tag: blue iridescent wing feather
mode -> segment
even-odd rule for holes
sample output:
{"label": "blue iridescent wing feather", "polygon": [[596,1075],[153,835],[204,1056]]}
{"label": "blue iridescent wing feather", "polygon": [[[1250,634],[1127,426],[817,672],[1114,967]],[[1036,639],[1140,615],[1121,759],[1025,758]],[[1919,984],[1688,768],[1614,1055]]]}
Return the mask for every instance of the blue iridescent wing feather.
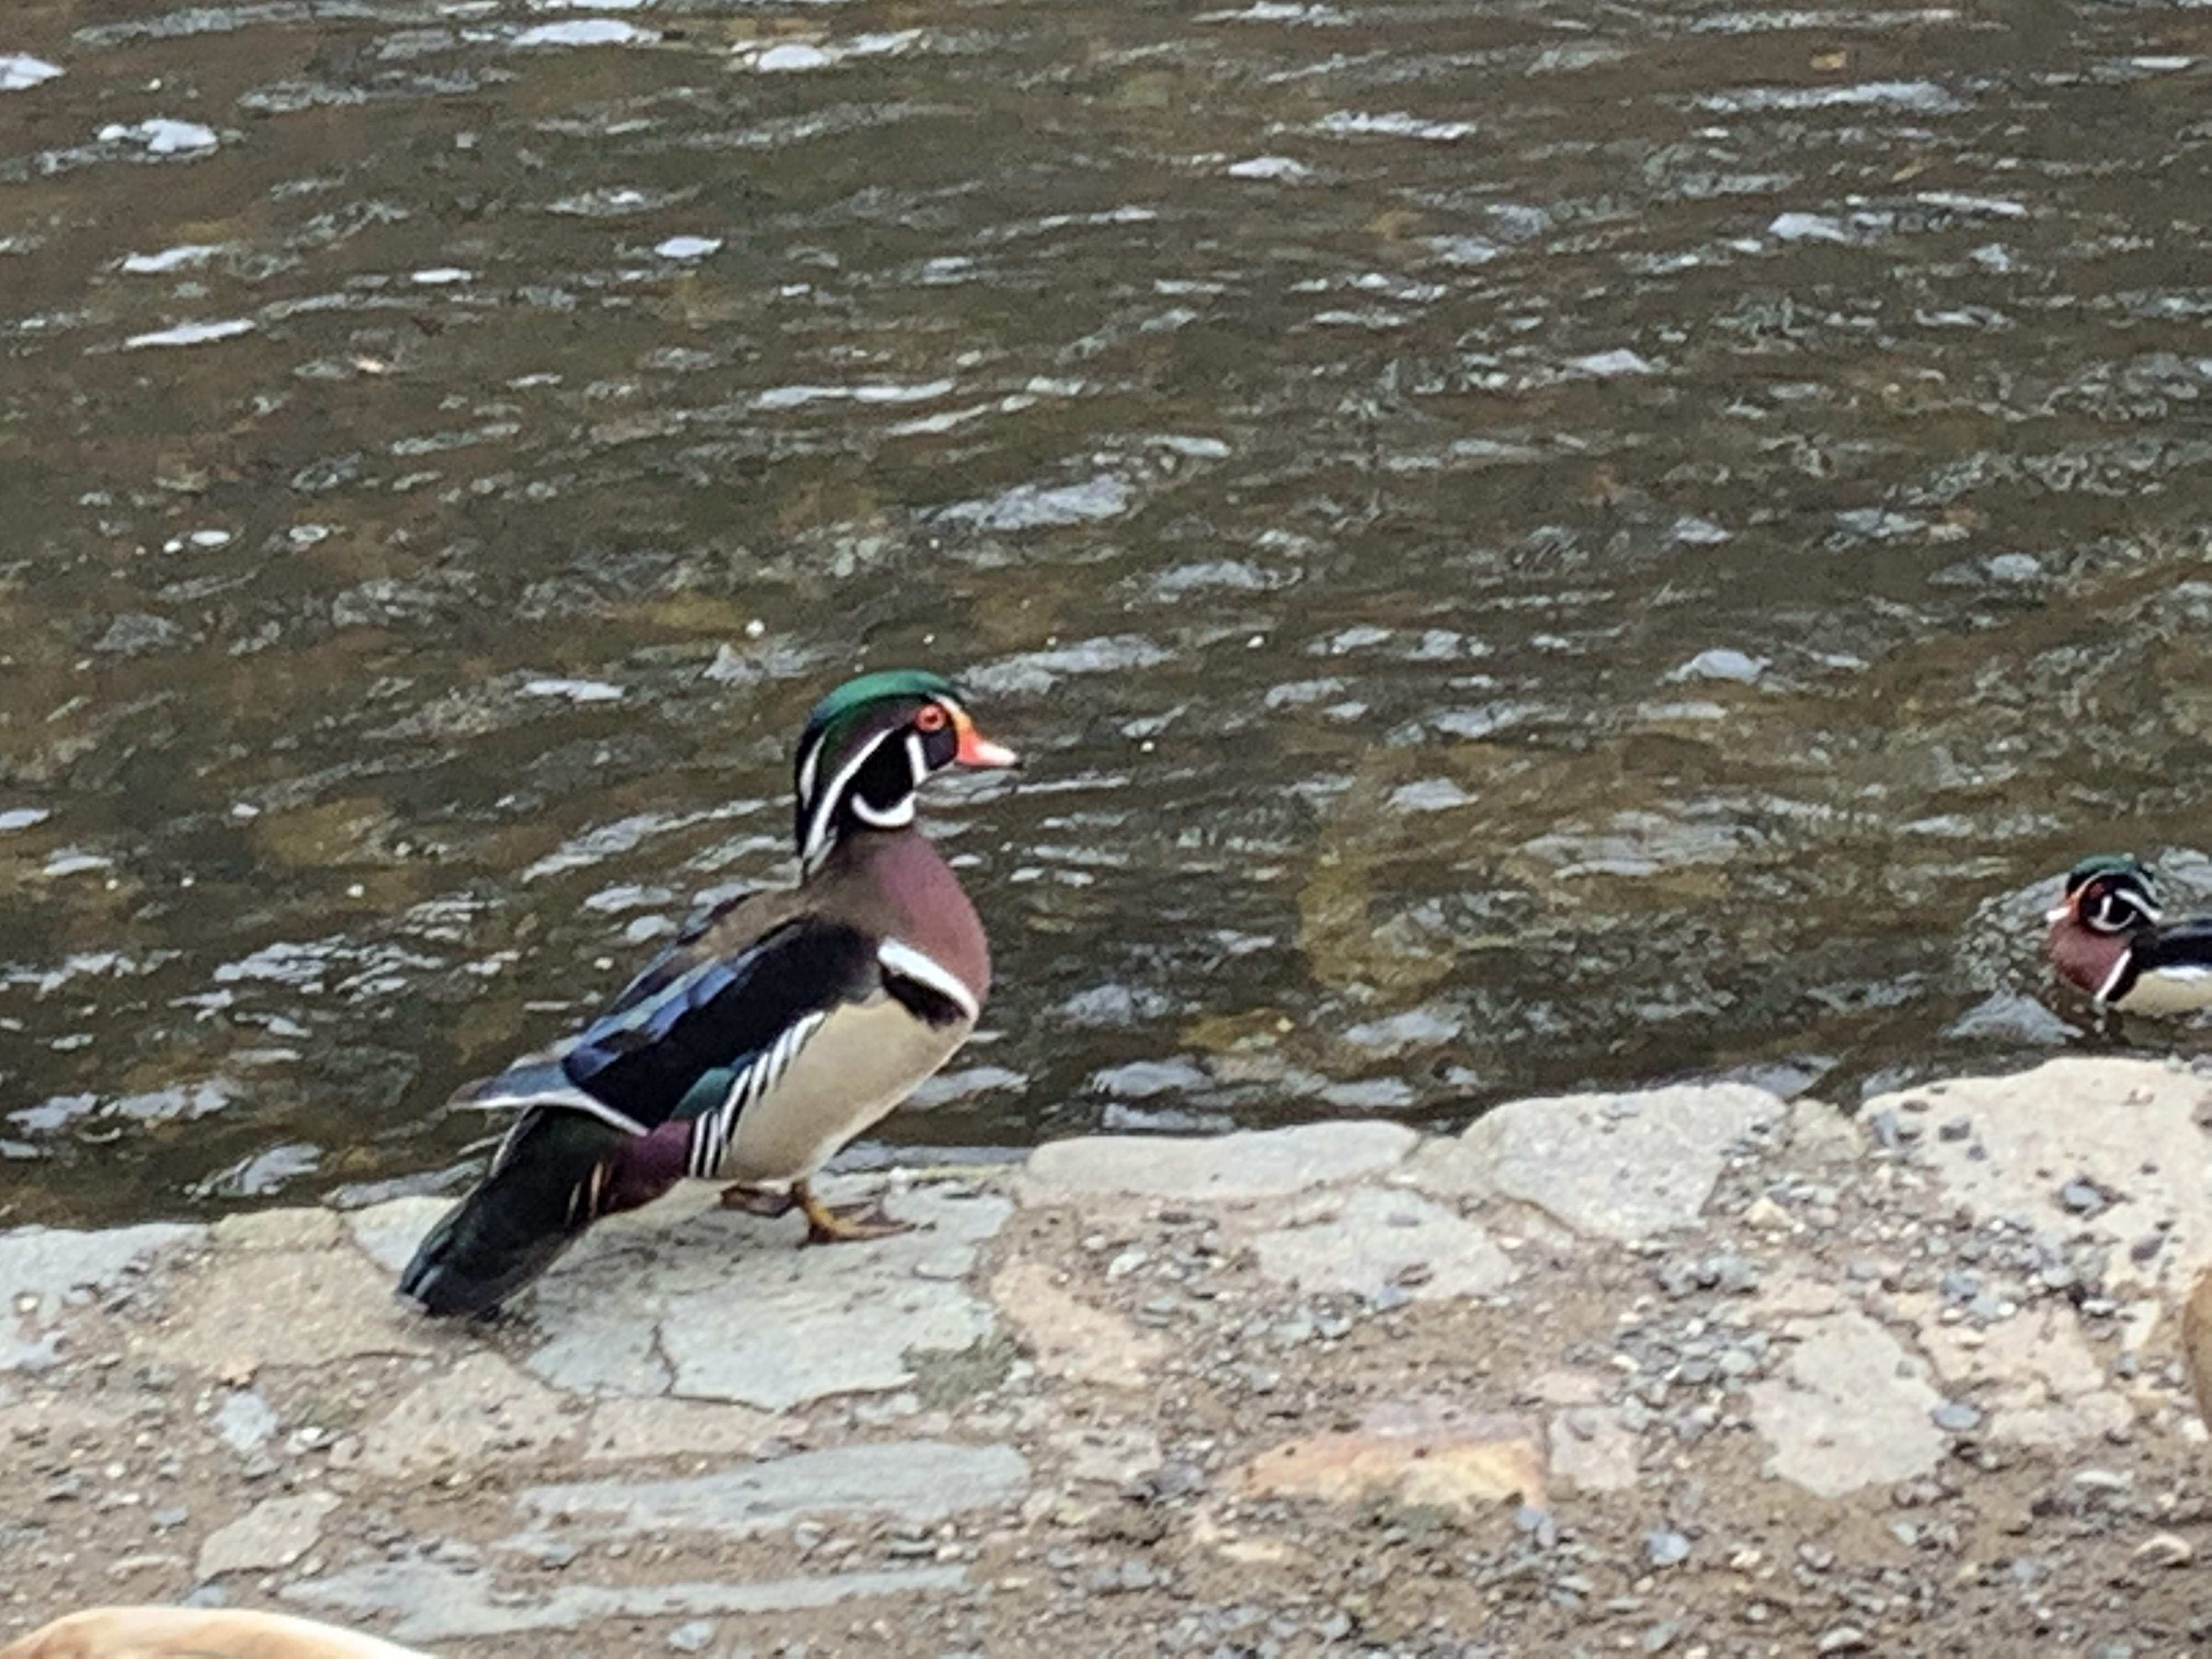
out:
{"label": "blue iridescent wing feather", "polygon": [[815,915],[787,921],[738,951],[682,963],[664,958],[578,1036],[557,1061],[566,1082],[647,1128],[677,1119],[696,1118],[721,1103],[738,1079],[810,1016],[870,994],[882,981],[872,939],[859,927]]}

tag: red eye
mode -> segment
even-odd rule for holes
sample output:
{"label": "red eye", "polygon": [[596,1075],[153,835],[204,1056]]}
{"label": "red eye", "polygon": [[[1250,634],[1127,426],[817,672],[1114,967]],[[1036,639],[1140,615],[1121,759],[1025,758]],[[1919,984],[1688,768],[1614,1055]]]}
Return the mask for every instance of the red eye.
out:
{"label": "red eye", "polygon": [[924,706],[915,715],[914,724],[922,732],[933,732],[945,729],[950,722],[950,716],[943,706],[932,703]]}

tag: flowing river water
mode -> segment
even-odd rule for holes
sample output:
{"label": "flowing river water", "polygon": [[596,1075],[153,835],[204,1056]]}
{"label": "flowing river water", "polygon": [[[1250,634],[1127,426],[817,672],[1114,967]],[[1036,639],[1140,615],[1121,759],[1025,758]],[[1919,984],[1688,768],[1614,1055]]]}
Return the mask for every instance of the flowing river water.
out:
{"label": "flowing river water", "polygon": [[814,697],[860,665],[952,671],[1027,772],[933,787],[925,810],[991,927],[1000,980],[977,1041],[873,1148],[932,1157],[1102,1127],[1190,1129],[1360,1113],[1449,1124],[1520,1093],[1731,1074],[1850,1103],[1870,1085],[2172,1032],[2099,1031],[2041,976],[2035,910],[2080,853],[2130,847],[2212,892],[2200,774],[2210,738],[2212,10],[2035,0],[1824,9],[1705,0],[530,5],[517,0],[12,0],[0,39],[0,1220],[103,1221],[285,1198],[451,1188],[497,1126],[441,1106],[453,1087],[567,1030],[702,897],[788,877],[788,749]]}

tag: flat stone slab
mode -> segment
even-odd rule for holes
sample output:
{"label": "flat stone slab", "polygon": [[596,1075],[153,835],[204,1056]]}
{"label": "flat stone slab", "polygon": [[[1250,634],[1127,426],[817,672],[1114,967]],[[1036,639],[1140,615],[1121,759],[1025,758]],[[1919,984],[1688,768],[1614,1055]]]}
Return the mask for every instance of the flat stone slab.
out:
{"label": "flat stone slab", "polygon": [[1779,1124],[1788,1109],[1779,1097],[1748,1085],[1723,1084],[1618,1093],[1537,1098],[1506,1103],[1476,1121],[1463,1135],[1464,1143],[1489,1159],[1494,1191],[1540,1207],[1579,1234],[1631,1242],[1696,1225],[1730,1148],[1754,1132]]}
{"label": "flat stone slab", "polygon": [[147,1354],[208,1375],[248,1375],[263,1365],[319,1365],[363,1355],[428,1355],[434,1346],[431,1331],[392,1297],[390,1282],[359,1254],[340,1249],[222,1251],[183,1286],[171,1317],[145,1344]]}
{"label": "flat stone slab", "polygon": [[914,1379],[913,1354],[966,1350],[994,1328],[992,1310],[963,1283],[981,1244],[1001,1227],[1012,1208],[1006,1198],[921,1188],[893,1196],[886,1207],[912,1230],[864,1243],[799,1248],[797,1226],[713,1208],[650,1232],[614,1231],[572,1253],[538,1284],[528,1312],[534,1327],[554,1334],[525,1360],[528,1369],[556,1388],[606,1395],[659,1395],[733,1402],[774,1413],[830,1395],[898,1387]]}
{"label": "flat stone slab", "polygon": [[[1512,1103],[1458,1138],[1371,1121],[1205,1139],[1099,1137],[1039,1150],[1026,1168],[826,1182],[833,1202],[889,1193],[912,1231],[863,1244],[799,1249],[799,1222],[721,1211],[704,1182],[597,1228],[495,1321],[432,1322],[395,1300],[392,1279],[443,1202],[255,1212],[203,1228],[0,1235],[18,1364],[0,1372],[0,1471],[20,1499],[0,1533],[16,1601],[0,1601],[0,1640],[103,1599],[276,1598],[447,1652],[769,1652],[1211,1651],[1277,1631],[1285,1650],[1411,1650],[1443,1626],[1511,1651],[1899,1651],[1930,1645],[2031,1652],[2069,1619],[2081,1650],[2197,1617],[2166,1569],[2198,1559],[2203,1431],[2179,1357],[2205,1381],[2212,1315],[2175,1316],[2211,1221],[2212,1083],[2174,1065],[2075,1061],[1886,1096],[1865,1120],[1735,1085]],[[2126,1589],[2037,1612],[2041,1583],[2063,1582]],[[1985,1563],[2060,1562],[2033,1583]]]}
{"label": "flat stone slab", "polygon": [[360,1465],[371,1474],[390,1477],[478,1468],[568,1446],[582,1429],[582,1411],[572,1397],[542,1384],[494,1354],[480,1352],[462,1357],[449,1370],[432,1375],[362,1431]]}
{"label": "flat stone slab", "polygon": [[888,1517],[912,1523],[931,1522],[963,1511],[1018,1503],[1028,1489],[1028,1462],[1010,1447],[965,1445],[938,1441],[893,1441],[857,1444],[801,1454],[691,1478],[652,1480],[607,1480],[528,1487],[519,1495],[518,1506],[535,1523],[561,1522],[562,1535],[620,1537],[665,1528],[744,1538],[781,1528],[806,1516],[829,1515]]}
{"label": "flat stone slab", "polygon": [[1316,1291],[1339,1291],[1370,1297],[1395,1288],[1417,1299],[1478,1295],[1500,1289],[1516,1275],[1512,1261],[1480,1227],[1421,1194],[1402,1189],[1362,1187],[1349,1193],[1335,1215],[1310,1223],[1262,1231],[1251,1240],[1261,1272],[1271,1279]]}
{"label": "flat stone slab", "polygon": [[[2160,1292],[2178,1299],[2212,1256],[2212,1079],[2154,1060],[2066,1057],[2009,1078],[1960,1079],[1877,1097],[1867,1103],[1866,1114],[1888,1112],[1916,1127],[1926,1161],[1948,1191],[1979,1217],[2011,1218],[2062,1236],[2084,1231],[2118,1244],[2110,1274],[2114,1287]],[[2138,1259],[2128,1247],[2154,1241],[2158,1248]]]}
{"label": "flat stone slab", "polygon": [[1855,1310],[1787,1323],[1784,1331],[1796,1344],[1782,1375],[1751,1384],[1751,1422],[1774,1449],[1768,1465],[1773,1473],[1821,1497],[1836,1498],[1864,1486],[1892,1485],[1932,1470],[1949,1444],[1929,1415],[1943,1399],[1924,1377],[1928,1368],[1877,1322]]}
{"label": "flat stone slab", "polygon": [[1284,1196],[1383,1172],[1403,1162],[1419,1141],[1418,1133],[1401,1124],[1362,1121],[1321,1123],[1271,1131],[1241,1132],[1213,1137],[1091,1136],[1048,1144],[1032,1152],[1021,1174],[1018,1189],[1025,1205],[1053,1204],[1090,1195],[1115,1194],[1186,1200],[1242,1200]]}
{"label": "flat stone slab", "polygon": [[1231,1491],[1249,1497],[1304,1496],[1354,1504],[1382,1492],[1393,1494],[1400,1503],[1469,1511],[1511,1500],[1540,1507],[1545,1500],[1545,1455],[1536,1427],[1517,1414],[1464,1413],[1439,1401],[1383,1403],[1370,1409],[1359,1428],[1307,1436],[1277,1445],[1229,1474]]}
{"label": "flat stone slab", "polygon": [[289,1565],[307,1553],[320,1538],[323,1521],[342,1502],[334,1493],[320,1491],[264,1499],[246,1514],[210,1534],[199,1551],[195,1571],[203,1581],[227,1573],[245,1571],[262,1571]]}
{"label": "flat stone slab", "polygon": [[501,1584],[494,1576],[423,1562],[375,1563],[297,1583],[283,1590],[287,1599],[343,1617],[393,1620],[395,1637],[404,1642],[442,1642],[552,1630],[574,1631],[604,1620],[742,1613],[760,1614],[825,1607],[869,1598],[905,1598],[956,1591],[966,1582],[964,1571],[956,1566],[858,1571],[756,1583],[691,1582],[616,1586],[565,1581],[539,1594]]}
{"label": "flat stone slab", "polygon": [[132,1270],[142,1268],[161,1251],[202,1241],[207,1230],[185,1224],[150,1224],[101,1231],[84,1231],[33,1226],[0,1233],[0,1371],[42,1368],[56,1359],[54,1332],[65,1306],[109,1290]]}

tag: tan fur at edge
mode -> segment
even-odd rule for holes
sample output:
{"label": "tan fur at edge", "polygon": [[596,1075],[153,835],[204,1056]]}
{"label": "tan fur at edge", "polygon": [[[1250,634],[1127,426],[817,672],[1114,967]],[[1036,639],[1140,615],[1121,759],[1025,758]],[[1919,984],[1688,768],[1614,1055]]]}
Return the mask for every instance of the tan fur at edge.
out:
{"label": "tan fur at edge", "polygon": [[416,1650],[294,1616],[233,1609],[191,1609],[155,1607],[123,1607],[88,1610],[60,1618],[0,1650],[0,1659],[433,1659]]}

